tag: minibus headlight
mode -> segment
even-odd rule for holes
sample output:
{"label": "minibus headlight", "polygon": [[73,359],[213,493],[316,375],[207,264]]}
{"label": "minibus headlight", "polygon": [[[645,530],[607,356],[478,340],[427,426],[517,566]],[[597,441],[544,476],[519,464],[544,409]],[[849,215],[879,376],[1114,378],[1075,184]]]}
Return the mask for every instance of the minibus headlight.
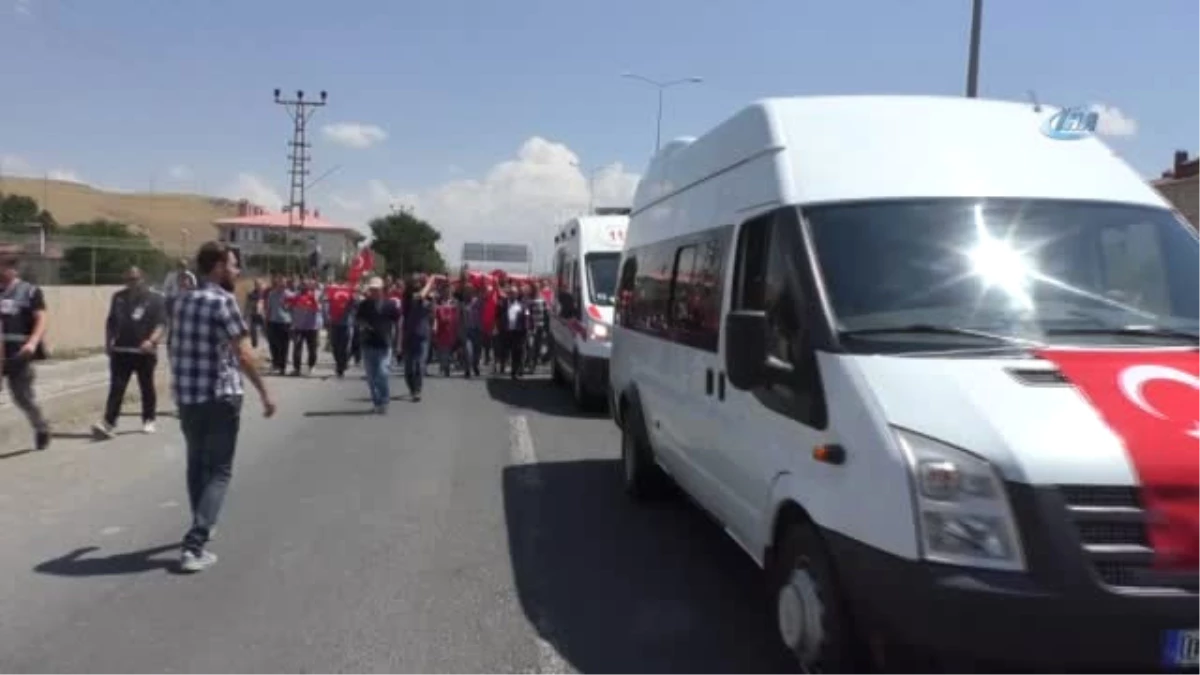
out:
{"label": "minibus headlight", "polygon": [[941,563],[997,569],[1023,571],[1025,566],[1016,525],[1004,486],[997,472],[988,462],[965,451],[906,430],[893,429],[905,456],[912,479],[920,548],[924,559]]}
{"label": "minibus headlight", "polygon": [[609,339],[611,334],[610,327],[606,324],[594,321],[589,323],[588,336],[588,340],[597,340],[604,341]]}

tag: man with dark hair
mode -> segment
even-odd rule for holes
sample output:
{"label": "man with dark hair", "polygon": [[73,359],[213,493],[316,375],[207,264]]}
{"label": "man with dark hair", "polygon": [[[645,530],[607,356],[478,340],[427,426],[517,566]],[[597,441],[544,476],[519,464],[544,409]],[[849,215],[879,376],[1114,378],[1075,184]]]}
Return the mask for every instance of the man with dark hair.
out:
{"label": "man with dark hair", "polygon": [[0,372],[7,381],[14,404],[25,413],[35,433],[35,448],[42,451],[48,447],[51,439],[49,425],[36,401],[33,386],[35,375],[32,362],[45,359],[44,338],[47,322],[46,304],[41,289],[35,285],[19,278],[16,256],[4,255],[0,257],[0,332],[4,336]]}
{"label": "man with dark hair", "polygon": [[422,392],[427,356],[431,334],[431,304],[429,298],[438,276],[429,276],[423,282],[414,274],[406,288],[402,304],[402,322],[405,380],[413,401],[420,401]]}
{"label": "man with dark hair", "polygon": [[215,563],[217,557],[205,548],[216,523],[231,476],[243,401],[242,373],[249,378],[261,399],[264,417],[272,417],[275,405],[254,365],[254,354],[248,338],[248,330],[233,292],[239,269],[238,257],[220,242],[208,242],[201,247],[196,258],[200,287],[181,296],[175,304],[173,323],[174,336],[169,347],[174,393],[178,405],[180,425],[187,445],[187,482],[193,522],[182,543],[181,567],[184,572],[200,572]]}
{"label": "man with dark hair", "polygon": [[140,268],[132,267],[126,273],[126,287],[114,293],[106,323],[106,347],[110,361],[110,387],[103,419],[93,427],[94,432],[101,438],[112,438],[119,419],[120,410],[131,375],[136,374],[142,403],[143,433],[154,433],[157,401],[154,378],[157,361],[157,348],[164,332],[165,314],[163,297],[145,286]]}

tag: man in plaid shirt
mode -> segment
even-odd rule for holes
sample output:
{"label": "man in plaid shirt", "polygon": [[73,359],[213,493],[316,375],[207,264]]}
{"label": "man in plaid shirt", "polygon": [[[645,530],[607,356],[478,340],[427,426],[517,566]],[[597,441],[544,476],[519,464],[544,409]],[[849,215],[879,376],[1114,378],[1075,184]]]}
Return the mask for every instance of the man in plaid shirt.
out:
{"label": "man in plaid shirt", "polygon": [[239,271],[237,256],[223,244],[211,242],[201,246],[196,258],[199,287],[178,296],[173,309],[172,338],[169,347],[173,392],[178,406],[180,423],[187,447],[187,482],[193,522],[182,543],[181,568],[187,572],[199,572],[216,562],[216,556],[205,549],[218,517],[231,475],[238,434],[243,396],[242,372],[246,375],[259,393],[265,418],[274,415],[275,406],[254,364],[248,329],[232,291]]}

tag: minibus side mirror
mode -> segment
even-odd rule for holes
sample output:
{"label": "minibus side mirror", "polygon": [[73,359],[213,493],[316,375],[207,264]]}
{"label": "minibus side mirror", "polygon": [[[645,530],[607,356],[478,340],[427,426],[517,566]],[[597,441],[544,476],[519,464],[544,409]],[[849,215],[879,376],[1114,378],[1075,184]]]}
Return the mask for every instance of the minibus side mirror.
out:
{"label": "minibus side mirror", "polygon": [[726,336],[725,349],[726,372],[730,383],[736,388],[742,390],[749,390],[765,384],[768,376],[767,347],[769,329],[766,313],[762,311],[749,311],[743,310],[731,312],[726,316],[725,325]]}

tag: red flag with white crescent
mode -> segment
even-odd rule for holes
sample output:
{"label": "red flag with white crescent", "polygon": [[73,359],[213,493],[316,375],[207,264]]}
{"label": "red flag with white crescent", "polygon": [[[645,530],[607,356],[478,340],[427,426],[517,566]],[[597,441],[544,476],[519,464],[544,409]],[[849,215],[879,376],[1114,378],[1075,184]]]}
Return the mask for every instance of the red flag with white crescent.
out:
{"label": "red flag with white crescent", "polygon": [[1195,569],[1200,563],[1200,388],[1200,360],[1195,351],[1156,350],[1090,350],[1049,348],[1037,351],[1039,356],[1055,363],[1063,374],[1082,394],[1122,442],[1139,482],[1143,505],[1149,515],[1147,532],[1159,569]]}
{"label": "red flag with white crescent", "polygon": [[363,247],[352,260],[347,275],[348,283],[352,286],[357,285],[360,279],[365,272],[374,268],[374,259],[372,250],[368,247]]}

